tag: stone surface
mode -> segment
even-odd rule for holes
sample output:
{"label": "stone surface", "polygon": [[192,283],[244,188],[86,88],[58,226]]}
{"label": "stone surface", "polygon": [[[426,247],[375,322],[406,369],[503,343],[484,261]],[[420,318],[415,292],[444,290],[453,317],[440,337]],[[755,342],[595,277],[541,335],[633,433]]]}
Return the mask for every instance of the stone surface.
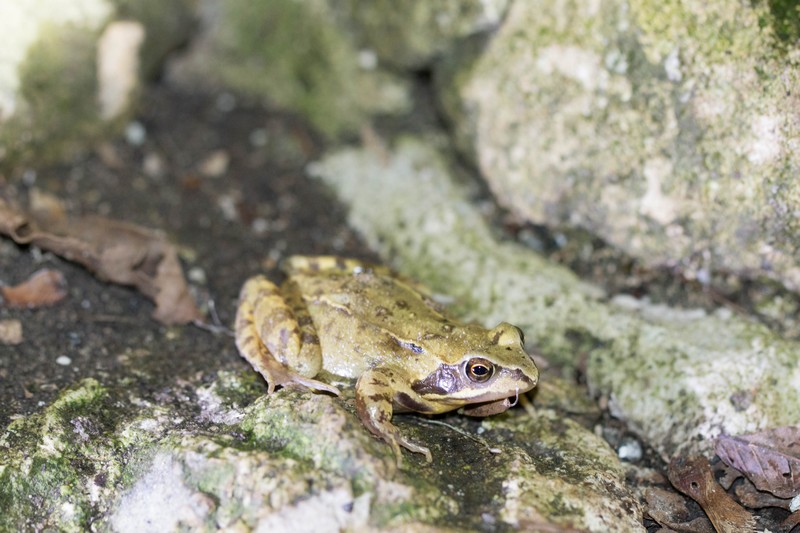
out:
{"label": "stone surface", "polygon": [[106,385],[90,378],[67,390],[41,412],[15,420],[0,437],[0,530],[57,528],[62,531],[83,531],[90,527],[123,532],[194,530],[314,531],[424,529],[431,531],[479,531],[487,524],[576,526],[589,531],[642,531],[640,506],[624,485],[625,474],[613,451],[598,437],[548,406],[531,415],[522,409],[479,421],[454,416],[446,424],[427,422],[414,415],[397,419],[400,429],[432,445],[434,463],[407,454],[404,469],[397,471],[391,449],[373,437],[356,418],[351,396],[343,399],[296,390],[280,390],[266,398],[260,379],[221,371],[211,383],[194,383],[197,398],[162,398],[159,406],[125,383]]}
{"label": "stone surface", "polygon": [[360,48],[349,29],[342,9],[337,9],[328,0],[255,0],[203,0],[199,7],[203,27],[187,57],[172,65],[170,78],[185,87],[222,87],[259,98],[268,103],[300,113],[324,133],[331,136],[355,132],[374,113],[405,113],[410,107],[407,82],[378,68],[374,53]]}
{"label": "stone surface", "polygon": [[800,289],[799,253],[796,244],[800,188],[795,178],[800,168],[800,105],[795,88],[800,80],[797,11],[793,2],[765,2],[743,5],[732,0],[694,0],[666,5],[660,2],[611,0],[546,2],[514,2],[502,25],[486,47],[471,55],[462,50],[438,71],[441,99],[464,149],[472,155],[499,201],[524,219],[551,227],[580,226],[650,266],[668,265],[705,284],[717,272],[777,279],[794,291]]}
{"label": "stone surface", "polygon": [[66,3],[55,0],[44,0],[35,2],[3,2],[0,6],[0,32],[3,36],[3,59],[0,63],[0,164],[11,166],[21,161],[58,159],[88,145],[126,116],[135,102],[143,71],[152,72],[163,59],[165,53],[186,38],[190,27],[189,4],[186,0],[131,2],[124,0],[82,0]]}
{"label": "stone surface", "polygon": [[404,272],[456,300],[457,311],[490,327],[503,320],[519,325],[547,358],[562,364],[577,365],[584,356],[589,384],[596,394],[608,396],[612,412],[624,420],[666,459],[683,452],[711,452],[714,437],[722,433],[736,434],[800,422],[800,343],[782,340],[765,328],[723,309],[710,315],[701,310],[685,310],[653,305],[624,296],[605,301],[600,290],[580,281],[567,269],[551,263],[524,247],[497,239],[470,198],[471,191],[454,179],[446,150],[436,151],[436,139],[407,139],[388,150],[380,146],[342,150],[309,167],[310,173],[323,179],[350,208],[349,220],[370,245]]}
{"label": "stone surface", "polygon": [[351,29],[363,45],[376,53],[380,61],[397,68],[410,69],[426,69],[443,53],[459,46],[462,39],[477,34],[491,31],[499,25],[509,4],[509,0],[441,0],[434,2],[427,0],[407,0],[400,3],[389,0],[343,0],[342,4],[352,22]]}

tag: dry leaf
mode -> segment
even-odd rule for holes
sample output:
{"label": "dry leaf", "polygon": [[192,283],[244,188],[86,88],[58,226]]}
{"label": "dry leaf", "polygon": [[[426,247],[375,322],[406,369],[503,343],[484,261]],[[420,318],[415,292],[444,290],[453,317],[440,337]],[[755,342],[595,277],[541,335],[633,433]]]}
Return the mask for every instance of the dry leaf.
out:
{"label": "dry leaf", "polygon": [[10,319],[8,320],[0,320],[0,343],[11,345],[17,345],[23,342],[23,334],[22,323],[16,319]]}
{"label": "dry leaf", "polygon": [[759,509],[767,507],[774,507],[789,510],[792,499],[787,499],[779,498],[770,493],[763,491],[759,491],[748,479],[744,478],[734,488],[734,493],[741,504],[752,509]]}
{"label": "dry leaf", "polygon": [[757,433],[733,437],[724,435],[717,439],[715,451],[724,462],[745,474],[759,490],[769,492],[781,498],[792,498],[800,493],[800,427],[791,426],[776,428]]}
{"label": "dry leaf", "polygon": [[0,199],[0,234],[6,234],[19,244],[32,244],[83,265],[95,273],[98,278],[115,283],[133,286],[156,303],[153,318],[165,324],[181,324],[199,320],[200,316],[183,276],[175,247],[169,243],[163,235],[136,225],[105,218],[93,216],[70,220],[59,215],[58,210],[25,213]]}
{"label": "dry leaf", "polygon": [[49,269],[43,269],[34,273],[25,281],[13,287],[0,287],[0,291],[6,304],[11,307],[22,307],[33,308],[52,305],[60,301],[67,296],[66,281],[63,275],[60,271]]}
{"label": "dry leaf", "polygon": [[676,493],[657,487],[650,487],[645,493],[645,499],[647,503],[647,514],[662,526],[678,532],[697,533],[715,533],[714,527],[706,516],[694,517],[687,506],[685,498]]}
{"label": "dry leaf", "polygon": [[715,480],[709,464],[705,458],[697,456],[688,458],[676,457],[670,463],[668,469],[668,476],[671,483],[680,491],[698,502],[708,516],[717,531],[723,533],[744,533],[750,531],[755,531],[755,520],[752,515],[730,497]]}
{"label": "dry leaf", "polygon": [[795,511],[788,517],[783,521],[781,525],[784,529],[782,530],[788,533],[790,532],[800,524],[800,511]]}

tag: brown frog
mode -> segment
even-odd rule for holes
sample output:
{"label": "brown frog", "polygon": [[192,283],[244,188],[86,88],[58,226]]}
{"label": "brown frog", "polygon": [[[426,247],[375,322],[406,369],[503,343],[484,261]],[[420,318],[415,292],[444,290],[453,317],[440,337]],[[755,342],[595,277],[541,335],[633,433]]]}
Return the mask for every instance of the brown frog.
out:
{"label": "brown frog", "polygon": [[403,436],[391,422],[393,412],[414,411],[429,414],[442,413],[462,407],[466,415],[484,416],[504,411],[511,405],[510,398],[534,388],[538,380],[538,369],[524,349],[521,329],[504,322],[490,330],[474,324],[462,324],[445,317],[423,288],[383,267],[331,256],[313,257],[293,256],[283,265],[288,277],[280,289],[262,275],[251,278],[242,286],[235,326],[236,344],[241,354],[267,381],[269,394],[275,387],[294,384],[339,395],[338,388],[313,378],[325,373],[354,380],[357,414],[368,429],[388,443],[401,464],[401,446],[432,459],[428,448]]}

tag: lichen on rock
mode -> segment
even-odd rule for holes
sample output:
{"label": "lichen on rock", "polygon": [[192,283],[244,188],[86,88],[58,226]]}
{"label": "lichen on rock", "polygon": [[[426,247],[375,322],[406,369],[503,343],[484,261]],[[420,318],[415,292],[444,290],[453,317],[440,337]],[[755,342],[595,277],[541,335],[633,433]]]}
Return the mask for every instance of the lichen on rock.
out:
{"label": "lichen on rock", "polygon": [[667,265],[680,268],[687,277],[705,280],[718,271],[778,280],[792,290],[800,290],[800,257],[796,248],[798,193],[798,94],[798,50],[781,37],[796,32],[796,10],[781,8],[782,3],[762,2],[744,6],[732,0],[672,2],[604,0],[595,2],[514,2],[501,28],[481,51],[459,65],[444,62],[440,93],[464,148],[472,154],[499,201],[524,219],[551,227],[577,227],[588,231],[649,266]]}
{"label": "lichen on rock", "polygon": [[613,414],[623,419],[666,459],[676,453],[711,451],[714,437],[723,432],[733,434],[795,423],[800,417],[798,356],[800,352],[797,342],[783,340],[763,326],[723,310],[710,314],[701,310],[681,310],[621,296],[605,302],[601,290],[583,282],[566,269],[519,245],[498,239],[469,197],[468,189],[455,181],[446,148],[435,149],[436,139],[401,138],[388,153],[368,148],[339,150],[308,169],[310,173],[326,181],[349,208],[349,219],[371,246],[400,269],[459,302],[453,309],[464,317],[491,326],[505,319],[520,326],[546,357],[561,364],[576,365],[579,358],[586,357],[586,373],[593,393],[608,397]]}

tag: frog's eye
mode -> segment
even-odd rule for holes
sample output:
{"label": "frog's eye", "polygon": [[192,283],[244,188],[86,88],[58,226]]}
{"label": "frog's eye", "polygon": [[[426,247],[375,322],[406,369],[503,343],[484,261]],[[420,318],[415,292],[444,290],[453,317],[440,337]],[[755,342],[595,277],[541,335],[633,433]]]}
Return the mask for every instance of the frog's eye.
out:
{"label": "frog's eye", "polygon": [[470,380],[480,383],[484,382],[491,378],[494,372],[494,365],[485,359],[479,358],[475,358],[468,361],[466,366],[467,374]]}

